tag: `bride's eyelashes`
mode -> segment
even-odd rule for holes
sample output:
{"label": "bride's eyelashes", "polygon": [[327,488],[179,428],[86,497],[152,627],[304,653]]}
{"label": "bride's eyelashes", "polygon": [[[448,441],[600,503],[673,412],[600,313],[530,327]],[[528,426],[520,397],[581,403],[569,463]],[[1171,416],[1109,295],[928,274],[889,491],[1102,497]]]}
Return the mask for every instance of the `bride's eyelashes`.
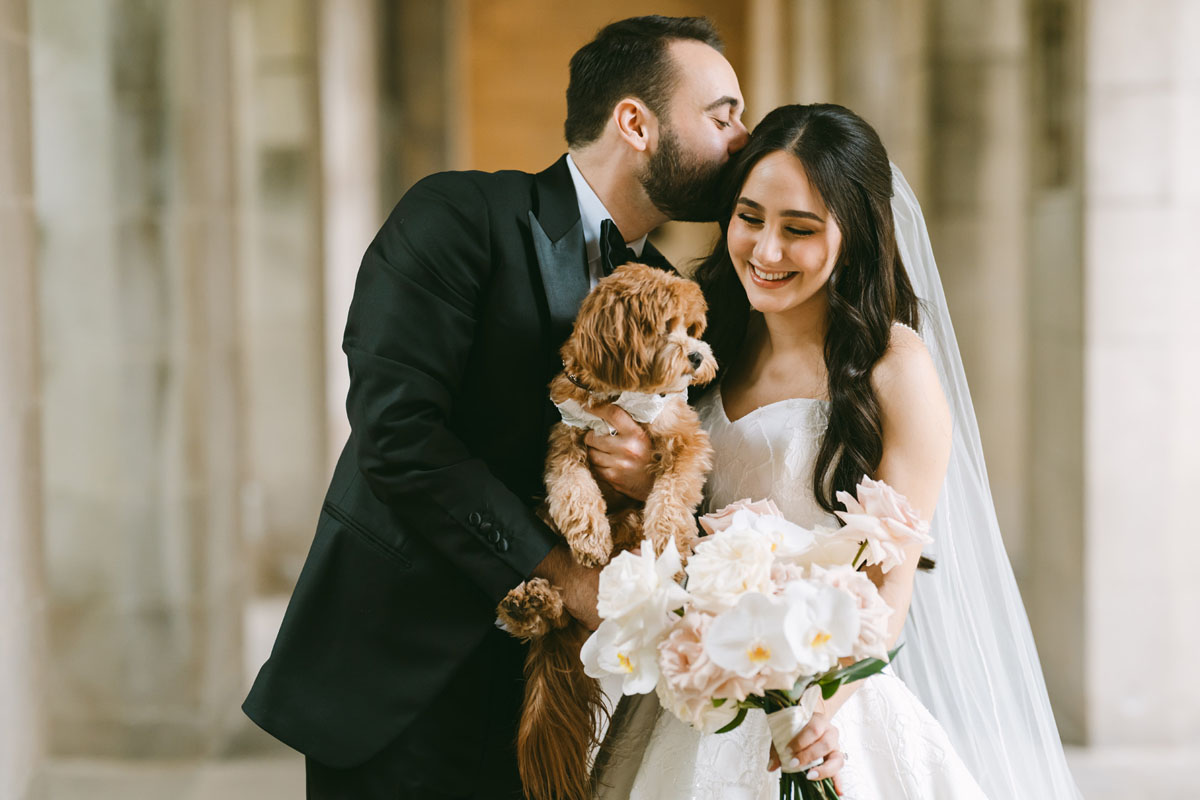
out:
{"label": "bride's eyelashes", "polygon": [[[787,226],[783,230],[790,235],[801,237],[810,236],[816,232],[812,230]],[[737,214],[738,218],[747,224],[753,226],[762,226],[763,220],[746,213],[742,212]]]}

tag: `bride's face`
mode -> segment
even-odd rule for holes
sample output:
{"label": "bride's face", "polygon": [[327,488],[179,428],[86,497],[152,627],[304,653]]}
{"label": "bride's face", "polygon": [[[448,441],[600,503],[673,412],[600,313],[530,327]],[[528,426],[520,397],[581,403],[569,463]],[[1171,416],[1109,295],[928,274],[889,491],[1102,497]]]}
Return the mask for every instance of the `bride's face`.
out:
{"label": "bride's face", "polygon": [[752,307],[763,313],[785,312],[813,302],[824,302],[824,289],[835,264],[841,247],[841,231],[816,190],[812,186],[800,161],[789,153],[779,151],[765,156],[751,170],[737,199],[728,230],[728,251]]}

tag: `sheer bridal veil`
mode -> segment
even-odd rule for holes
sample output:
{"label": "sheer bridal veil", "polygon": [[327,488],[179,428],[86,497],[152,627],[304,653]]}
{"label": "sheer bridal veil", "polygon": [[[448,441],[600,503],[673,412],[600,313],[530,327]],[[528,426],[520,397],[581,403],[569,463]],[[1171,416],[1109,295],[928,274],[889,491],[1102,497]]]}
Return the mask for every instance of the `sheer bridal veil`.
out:
{"label": "sheer bridal veil", "polygon": [[1001,538],[986,473],[975,414],[924,219],[918,201],[900,170],[893,165],[893,212],[900,253],[921,304],[920,333],[935,362],[953,414],[954,430],[951,456],[945,482],[932,525],[933,544],[926,550],[938,563],[933,573],[917,575],[910,612],[902,637],[905,645],[892,667],[946,730],[955,748],[987,794],[993,798],[1029,796],[1074,800],[1081,797],[1067,766],[1025,610]]}

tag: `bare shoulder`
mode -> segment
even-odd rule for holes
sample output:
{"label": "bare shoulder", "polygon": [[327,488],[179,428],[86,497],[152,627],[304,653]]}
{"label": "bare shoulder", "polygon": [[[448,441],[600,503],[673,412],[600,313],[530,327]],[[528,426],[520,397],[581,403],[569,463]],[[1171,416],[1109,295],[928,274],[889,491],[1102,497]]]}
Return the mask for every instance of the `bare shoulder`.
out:
{"label": "bare shoulder", "polygon": [[948,405],[934,363],[923,341],[911,328],[898,324],[892,326],[889,347],[872,372],[872,383],[886,422],[899,423],[906,427],[915,426],[927,435],[938,429],[949,430],[950,420]]}

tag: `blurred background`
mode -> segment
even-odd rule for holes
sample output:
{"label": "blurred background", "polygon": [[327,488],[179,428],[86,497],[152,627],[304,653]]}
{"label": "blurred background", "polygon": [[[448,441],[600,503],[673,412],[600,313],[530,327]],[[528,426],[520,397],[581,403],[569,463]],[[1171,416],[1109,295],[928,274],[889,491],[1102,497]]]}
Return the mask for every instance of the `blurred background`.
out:
{"label": "blurred background", "polygon": [[[607,21],[642,13],[710,15],[724,34],[754,121],[781,102],[833,101],[852,107],[875,125],[924,204],[974,396],[1000,520],[1038,642],[1051,700],[1086,798],[1200,798],[1200,684],[1197,680],[1200,528],[1191,500],[1200,482],[1200,366],[1195,323],[1200,281],[1195,257],[1200,201],[1200,0],[609,0],[604,4],[503,0],[0,0],[0,799],[302,797],[303,761],[252,727],[238,705],[266,653],[311,539],[327,478],[346,433],[341,332],[359,258],[387,212],[413,180],[439,169],[545,168],[561,153],[568,57]],[[705,252],[712,228],[676,224],[655,234],[678,264]]]}

